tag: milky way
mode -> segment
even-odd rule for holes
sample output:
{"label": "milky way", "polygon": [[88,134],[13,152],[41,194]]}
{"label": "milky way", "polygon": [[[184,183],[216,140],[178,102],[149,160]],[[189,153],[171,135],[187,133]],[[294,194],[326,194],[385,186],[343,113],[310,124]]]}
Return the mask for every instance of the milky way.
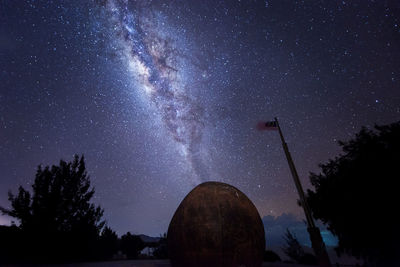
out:
{"label": "milky way", "polygon": [[129,4],[124,1],[108,1],[107,8],[111,15],[110,21],[114,28],[121,50],[120,55],[127,63],[127,67],[136,86],[131,90],[140,90],[136,92],[147,102],[155,106],[162,119],[163,127],[165,127],[175,141],[190,167],[194,171],[196,183],[208,178],[206,170],[200,156],[200,144],[204,127],[204,110],[187,91],[188,84],[185,76],[181,70],[185,65],[190,64],[178,48],[174,36],[170,33],[159,27],[159,16],[147,9],[145,4],[134,3]]}

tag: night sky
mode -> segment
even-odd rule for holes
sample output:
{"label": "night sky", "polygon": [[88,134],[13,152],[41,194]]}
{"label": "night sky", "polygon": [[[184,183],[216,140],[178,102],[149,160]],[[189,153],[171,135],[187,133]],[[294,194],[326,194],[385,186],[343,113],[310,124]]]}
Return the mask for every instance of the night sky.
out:
{"label": "night sky", "polygon": [[[314,1],[277,0],[265,1],[116,1],[24,1],[0,0],[0,206],[8,207],[7,190],[16,191],[19,184],[28,189],[33,181],[37,165],[57,164],[60,159],[72,160],[74,154],[84,154],[95,191],[94,201],[103,207],[108,225],[121,234],[128,231],[156,236],[165,232],[175,210],[186,194],[198,183],[213,180],[226,182],[240,189],[254,202],[261,216],[279,216],[286,212],[301,221],[304,217],[296,202],[298,196],[276,131],[258,132],[256,128],[257,121],[278,118],[304,186],[310,187],[308,176],[310,171],[318,172],[318,164],[341,153],[336,141],[349,139],[364,126],[390,123],[400,120],[400,5],[398,1],[371,0],[339,1],[334,0]],[[0,224],[9,223],[9,218],[0,215]]]}

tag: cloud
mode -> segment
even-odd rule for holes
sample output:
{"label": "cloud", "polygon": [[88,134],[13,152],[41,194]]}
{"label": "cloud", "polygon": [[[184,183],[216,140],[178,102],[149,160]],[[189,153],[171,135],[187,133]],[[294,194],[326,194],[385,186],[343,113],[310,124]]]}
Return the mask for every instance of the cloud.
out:
{"label": "cloud", "polygon": [[13,220],[16,221],[15,219],[5,215],[1,215],[0,213],[0,225],[11,225],[11,223]]}
{"label": "cloud", "polygon": [[[295,215],[291,214],[284,213],[278,217],[270,216],[264,216],[262,220],[263,222],[266,235],[266,242],[267,248],[277,247],[281,247],[285,245],[284,234],[285,236],[286,229],[288,229],[295,234],[297,238],[301,245],[311,247],[311,243],[308,234],[306,222],[301,220],[297,219]],[[318,224],[324,241],[327,246],[337,246],[337,240],[322,224]]]}

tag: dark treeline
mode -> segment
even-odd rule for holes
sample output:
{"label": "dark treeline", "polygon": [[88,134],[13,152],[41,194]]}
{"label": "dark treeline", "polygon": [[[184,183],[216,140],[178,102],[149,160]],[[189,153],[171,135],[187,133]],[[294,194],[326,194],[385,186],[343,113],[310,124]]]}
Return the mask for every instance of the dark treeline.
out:
{"label": "dark treeline", "polygon": [[20,186],[16,195],[9,193],[9,198],[11,205],[10,210],[0,206],[2,213],[18,219],[18,225],[6,226],[0,226],[0,262],[67,262],[118,259],[134,259],[139,257],[140,251],[146,247],[150,247],[155,257],[166,258],[166,238],[161,236],[157,242],[145,243],[140,236],[133,235],[129,232],[119,238],[115,232],[102,220],[104,210],[90,202],[95,190],[90,186],[90,180],[85,167],[84,157],[75,156],[73,162],[66,162],[61,160],[58,166],[47,167],[43,168],[39,165],[31,191],[27,190]]}

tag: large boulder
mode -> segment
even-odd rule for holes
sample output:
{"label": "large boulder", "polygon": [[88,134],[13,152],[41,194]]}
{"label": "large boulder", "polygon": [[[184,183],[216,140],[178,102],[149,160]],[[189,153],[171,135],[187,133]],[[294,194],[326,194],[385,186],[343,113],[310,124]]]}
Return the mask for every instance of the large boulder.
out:
{"label": "large boulder", "polygon": [[245,266],[261,266],[265,247],[265,236],[263,224],[256,208],[246,195],[234,187],[224,183],[216,182],[207,182],[197,186],[186,196],[177,209],[170,223],[167,236],[169,255],[173,266]]}

